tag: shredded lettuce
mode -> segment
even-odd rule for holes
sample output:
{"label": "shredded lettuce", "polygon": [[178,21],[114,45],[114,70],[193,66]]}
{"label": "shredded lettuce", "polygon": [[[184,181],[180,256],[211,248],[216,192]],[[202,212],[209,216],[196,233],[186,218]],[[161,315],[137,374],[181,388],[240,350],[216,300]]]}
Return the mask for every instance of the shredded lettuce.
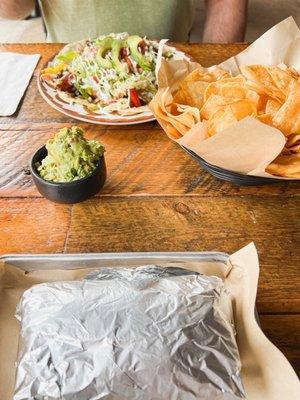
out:
{"label": "shredded lettuce", "polygon": [[78,52],[74,51],[68,51],[68,52],[61,54],[58,56],[57,55],[57,59],[64,62],[69,63],[78,55]]}
{"label": "shredded lettuce", "polygon": [[[69,76],[72,84],[74,102],[79,102],[84,105],[91,111],[99,113],[123,112],[130,107],[129,91],[133,89],[136,90],[139,98],[144,105],[148,104],[154,96],[157,90],[155,67],[157,60],[158,43],[149,41],[145,38],[140,40],[144,42],[146,48],[144,56],[147,61],[147,65],[153,65],[153,68],[149,69],[137,64],[137,54],[133,58],[129,48],[125,48],[125,57],[120,56],[117,69],[111,50],[103,52],[103,56],[100,59],[96,57],[105,36],[92,40],[88,40],[81,46],[80,50],[74,51],[69,49],[65,52],[60,53],[54,60],[51,66],[54,67],[62,62],[65,62],[65,69],[54,78],[54,83],[59,89],[59,85],[65,76]],[[124,40],[130,38],[128,34],[123,33],[118,35],[111,34],[110,37]],[[173,54],[169,51],[162,54],[166,58],[170,58]],[[113,61],[110,63],[103,63],[103,59]],[[112,65],[105,69],[104,65]],[[143,57],[141,52],[139,58]]]}

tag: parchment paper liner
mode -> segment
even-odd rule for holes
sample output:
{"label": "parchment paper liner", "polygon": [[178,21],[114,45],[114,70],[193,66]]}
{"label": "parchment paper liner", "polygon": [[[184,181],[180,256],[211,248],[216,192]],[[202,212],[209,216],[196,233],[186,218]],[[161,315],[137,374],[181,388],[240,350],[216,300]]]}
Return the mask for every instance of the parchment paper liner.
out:
{"label": "parchment paper liner", "polygon": [[[254,118],[248,117],[209,138],[204,137],[201,122],[197,124],[181,138],[177,140],[169,136],[174,141],[191,150],[211,164],[235,172],[256,176],[283,179],[300,179],[275,176],[265,172],[265,168],[281,153],[285,143],[285,136],[277,129],[262,123]],[[245,50],[218,65],[234,75],[240,73],[239,66],[254,64],[277,65],[282,62],[300,71],[300,31],[293,18],[289,17],[276,25],[264,34]],[[177,89],[179,82],[194,69],[199,68],[210,71],[214,66],[207,69],[194,62],[183,61],[176,61],[162,62],[158,77],[159,90],[165,90],[168,86],[172,92]],[[166,131],[166,122],[155,115],[161,126]],[[150,102],[151,111],[155,113],[153,107]]]}
{"label": "parchment paper liner", "polygon": [[[264,335],[257,324],[254,314],[255,302],[259,271],[258,257],[254,244],[252,243],[230,256],[227,265],[219,262],[193,262],[182,264],[183,267],[209,275],[214,275],[222,278],[232,295],[235,322],[237,333],[237,338],[242,364],[242,376],[248,400],[295,400],[300,398],[300,384],[296,375],[286,358]],[[43,282],[81,279],[92,269],[62,270],[37,270],[26,273],[15,267],[1,263],[0,268],[0,349],[1,358],[0,381],[0,400],[11,400],[14,386],[15,362],[17,355],[18,345],[19,325],[14,316],[16,306],[23,292],[32,285]]]}

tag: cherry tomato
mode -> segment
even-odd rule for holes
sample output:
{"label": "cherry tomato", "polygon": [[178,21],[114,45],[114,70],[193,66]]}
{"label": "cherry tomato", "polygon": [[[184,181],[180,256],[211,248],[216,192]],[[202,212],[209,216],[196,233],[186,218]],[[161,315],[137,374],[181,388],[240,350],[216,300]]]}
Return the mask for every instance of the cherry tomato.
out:
{"label": "cherry tomato", "polygon": [[129,90],[130,98],[130,106],[133,107],[140,107],[142,105],[137,93],[136,89],[131,89]]}

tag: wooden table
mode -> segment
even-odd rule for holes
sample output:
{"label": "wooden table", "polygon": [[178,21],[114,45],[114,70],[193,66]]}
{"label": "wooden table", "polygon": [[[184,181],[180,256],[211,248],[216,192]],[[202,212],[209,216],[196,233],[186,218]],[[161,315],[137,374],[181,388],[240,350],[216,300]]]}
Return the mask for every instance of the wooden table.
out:
{"label": "wooden table", "polygon": [[[15,116],[0,119],[0,250],[1,254],[14,253],[53,253],[143,251],[187,251],[216,250],[231,253],[253,240],[258,248],[261,268],[257,302],[262,327],[266,334],[286,355],[299,373],[300,369],[299,336],[300,332],[299,259],[299,186],[296,182],[257,187],[239,187],[217,180],[205,172],[186,154],[166,137],[157,123],[123,127],[93,126],[75,121],[50,108],[38,93],[36,82],[37,69]],[[96,197],[83,203],[74,205],[56,205],[42,198],[36,190],[28,173],[28,162],[33,152],[61,127],[74,124],[80,125],[87,131],[89,136],[101,140],[107,149],[106,156],[108,176],[104,190]],[[180,48],[188,53],[205,66],[220,62],[246,48],[245,44],[227,45],[181,45]],[[62,47],[57,44],[41,44],[19,45],[0,45],[0,51],[14,51],[24,53],[38,53],[42,55],[38,68]]]}

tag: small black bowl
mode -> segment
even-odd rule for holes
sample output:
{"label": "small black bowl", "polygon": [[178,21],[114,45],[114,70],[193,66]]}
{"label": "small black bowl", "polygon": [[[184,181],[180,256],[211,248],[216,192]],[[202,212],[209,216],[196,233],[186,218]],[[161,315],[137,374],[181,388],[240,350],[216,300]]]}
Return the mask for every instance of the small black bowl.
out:
{"label": "small black bowl", "polygon": [[106,167],[104,155],[100,158],[98,164],[93,172],[87,177],[70,182],[56,183],[44,180],[39,174],[37,170],[36,163],[40,163],[47,155],[47,151],[45,146],[42,146],[33,156],[30,163],[30,169],[33,180],[37,188],[41,195],[50,200],[57,203],[73,204],[84,201],[98,193],[105,183],[106,177]]}

